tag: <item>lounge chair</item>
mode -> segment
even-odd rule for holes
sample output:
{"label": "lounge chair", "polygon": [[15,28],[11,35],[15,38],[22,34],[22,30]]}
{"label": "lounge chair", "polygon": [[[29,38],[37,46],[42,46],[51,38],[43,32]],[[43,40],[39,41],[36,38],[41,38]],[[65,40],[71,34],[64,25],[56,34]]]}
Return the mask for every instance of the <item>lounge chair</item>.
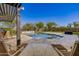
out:
{"label": "lounge chair", "polygon": [[8,53],[5,46],[4,45],[4,38],[3,37],[5,36],[5,32],[1,30],[0,33],[0,56],[7,56],[8,54]]}
{"label": "lounge chair", "polygon": [[[9,46],[11,45],[7,45],[5,42],[4,44],[6,31],[2,31],[1,33],[0,31],[0,56],[12,56],[10,55],[14,56],[19,54],[23,49],[26,45],[27,44],[24,44],[20,45],[16,51],[11,50],[9,51],[8,52],[7,46]],[[6,39],[7,39],[7,38],[6,37]],[[10,47],[9,48],[10,50]]]}
{"label": "lounge chair", "polygon": [[15,51],[8,51],[6,48],[5,43],[1,42],[0,43],[0,56],[15,56],[19,55],[26,45],[27,44],[24,44],[18,47],[19,48]]}
{"label": "lounge chair", "polygon": [[23,50],[27,45],[28,44],[24,44],[20,45],[16,51],[12,54],[10,55],[13,56],[18,56]]}
{"label": "lounge chair", "polygon": [[4,45],[1,41],[0,43],[0,56],[8,56],[8,53],[5,47],[4,46]]}
{"label": "lounge chair", "polygon": [[53,45],[52,43],[52,45],[60,56],[79,56],[79,41],[76,41],[74,44],[73,49],[72,47],[71,51],[67,51],[67,49],[63,47],[63,46],[59,44],[60,45]]}

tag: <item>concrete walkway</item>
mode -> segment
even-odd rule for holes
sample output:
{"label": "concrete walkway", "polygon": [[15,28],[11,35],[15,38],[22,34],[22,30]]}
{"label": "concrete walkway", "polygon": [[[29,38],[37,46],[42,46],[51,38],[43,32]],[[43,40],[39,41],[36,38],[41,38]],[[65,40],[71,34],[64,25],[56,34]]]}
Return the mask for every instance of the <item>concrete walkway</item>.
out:
{"label": "concrete walkway", "polygon": [[58,56],[58,54],[50,44],[44,43],[31,43],[26,46],[26,47],[20,55],[21,56]]}

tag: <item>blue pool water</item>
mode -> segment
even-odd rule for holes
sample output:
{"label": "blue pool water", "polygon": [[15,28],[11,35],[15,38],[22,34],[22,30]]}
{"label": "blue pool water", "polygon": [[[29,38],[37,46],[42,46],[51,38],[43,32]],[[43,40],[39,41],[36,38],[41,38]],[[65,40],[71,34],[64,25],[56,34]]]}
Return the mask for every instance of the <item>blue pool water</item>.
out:
{"label": "blue pool water", "polygon": [[63,36],[58,35],[54,34],[48,34],[44,33],[41,33],[37,34],[29,34],[29,36],[30,36],[34,39],[59,39],[63,37]]}

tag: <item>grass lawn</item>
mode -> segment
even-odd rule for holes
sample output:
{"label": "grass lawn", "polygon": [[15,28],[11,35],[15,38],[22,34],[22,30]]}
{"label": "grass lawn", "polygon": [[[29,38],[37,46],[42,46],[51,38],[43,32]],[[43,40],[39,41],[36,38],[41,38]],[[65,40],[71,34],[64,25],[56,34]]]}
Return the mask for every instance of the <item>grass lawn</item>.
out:
{"label": "grass lawn", "polygon": [[79,32],[73,32],[73,34],[78,35],[79,35]]}

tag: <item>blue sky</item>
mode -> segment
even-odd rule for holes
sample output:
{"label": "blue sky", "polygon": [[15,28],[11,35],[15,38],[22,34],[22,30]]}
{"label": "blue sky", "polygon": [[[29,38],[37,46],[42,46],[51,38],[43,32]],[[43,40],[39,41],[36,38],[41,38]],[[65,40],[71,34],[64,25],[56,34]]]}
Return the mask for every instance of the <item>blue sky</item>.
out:
{"label": "blue sky", "polygon": [[50,22],[55,22],[60,26],[66,26],[66,25],[75,21],[78,22],[79,20],[79,4],[75,4],[71,3],[73,4],[63,3],[24,3],[21,5],[25,8],[22,12],[21,10],[21,21],[22,25],[26,23],[30,23],[43,22],[45,23]]}

